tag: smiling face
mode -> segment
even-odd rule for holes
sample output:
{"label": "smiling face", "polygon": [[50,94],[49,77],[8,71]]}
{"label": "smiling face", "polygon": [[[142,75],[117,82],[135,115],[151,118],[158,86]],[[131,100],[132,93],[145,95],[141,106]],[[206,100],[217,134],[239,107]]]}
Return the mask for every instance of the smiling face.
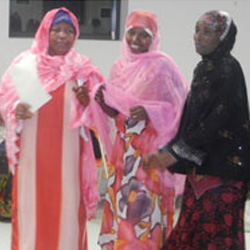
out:
{"label": "smiling face", "polygon": [[220,44],[219,35],[217,32],[204,21],[198,21],[196,24],[195,32],[194,37],[196,52],[201,55],[207,55],[213,52],[219,45]]}
{"label": "smiling face", "polygon": [[132,53],[136,54],[148,52],[149,50],[149,48],[152,42],[152,37],[146,32],[144,28],[138,27],[134,27],[130,29],[129,29],[126,34],[126,40],[129,47]]}
{"label": "smiling face", "polygon": [[64,55],[67,54],[72,47],[74,43],[75,39],[75,29],[69,23],[65,22],[61,22],[51,27],[49,34],[49,54],[52,56],[60,55]]}

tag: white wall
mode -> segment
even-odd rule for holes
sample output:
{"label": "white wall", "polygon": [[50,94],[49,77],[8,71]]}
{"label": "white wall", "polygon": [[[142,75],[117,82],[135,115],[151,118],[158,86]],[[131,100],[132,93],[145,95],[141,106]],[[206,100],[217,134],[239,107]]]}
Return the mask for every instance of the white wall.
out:
{"label": "white wall", "polygon": [[[149,10],[155,12],[158,17],[162,42],[162,50],[172,56],[189,82],[191,81],[193,70],[200,58],[194,51],[193,40],[194,29],[197,18],[207,10],[218,9],[222,9],[229,12],[233,16],[238,28],[238,34],[236,44],[233,53],[241,63],[250,90],[250,38],[248,25],[250,24],[250,17],[249,13],[250,7],[250,0],[222,0],[218,1],[210,0],[122,0],[123,10],[123,21],[125,18],[126,14],[132,10],[139,9]],[[120,52],[121,41],[79,40],[76,45],[77,52],[83,53],[91,58],[93,63],[97,65],[107,78],[112,62],[116,59]],[[0,51],[1,55],[0,66],[0,76],[5,70],[15,56],[22,51],[30,47],[33,39],[17,38],[8,38],[8,24],[9,0],[0,0],[0,20],[1,28]]]}

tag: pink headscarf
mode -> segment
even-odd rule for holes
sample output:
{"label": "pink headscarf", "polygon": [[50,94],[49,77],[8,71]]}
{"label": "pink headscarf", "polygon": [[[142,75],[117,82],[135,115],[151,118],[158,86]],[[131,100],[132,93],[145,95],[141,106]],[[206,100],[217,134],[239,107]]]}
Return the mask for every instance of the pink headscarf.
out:
{"label": "pink headscarf", "polygon": [[[10,70],[21,60],[27,56],[32,55],[36,55],[37,71],[41,84],[48,93],[55,90],[70,80],[74,80],[83,79],[87,81],[89,89],[93,88],[95,84],[97,85],[103,81],[103,78],[97,69],[93,65],[87,57],[79,54],[72,47],[66,55],[60,56],[51,56],[48,54],[49,40],[49,34],[51,25],[56,14],[59,10],[63,10],[68,13],[73,23],[76,32],[75,41],[76,41],[79,35],[79,28],[77,19],[70,11],[65,8],[58,8],[50,11],[45,15],[38,29],[33,43],[31,49],[20,54],[12,63],[3,76],[0,91],[0,109],[5,121],[6,129],[6,141],[9,164],[10,169],[14,172],[15,167],[18,163],[17,154],[19,152],[19,148],[16,144],[18,137],[16,133],[17,123],[14,112],[15,106],[19,100],[16,90],[13,84],[11,76],[9,74]],[[83,168],[83,193],[84,199],[88,212],[88,217],[92,217],[95,210],[95,204],[99,197],[97,186],[96,165],[91,142],[91,141],[84,146],[86,153],[82,155],[83,161],[82,170]],[[78,127],[82,125],[89,126],[91,125],[85,123],[83,117],[87,116],[85,111],[75,97],[72,97],[71,118],[70,127]]]}
{"label": "pink headscarf", "polygon": [[[144,151],[149,153],[164,145],[173,138],[177,131],[182,110],[188,90],[188,85],[173,60],[167,55],[159,50],[160,45],[157,21],[153,13],[146,11],[134,11],[127,17],[126,28],[132,27],[140,27],[148,29],[153,33],[153,39],[148,52],[137,54],[132,53],[126,41],[125,33],[122,44],[122,52],[120,58],[113,64],[108,83],[104,92],[104,96],[106,103],[116,109],[121,113],[128,117],[130,107],[137,105],[141,105],[146,109],[149,119],[157,133],[157,137],[154,141],[154,145],[145,138],[145,147],[149,147]],[[169,176],[167,186],[175,185]]]}
{"label": "pink headscarf", "polygon": [[41,79],[42,83],[47,91],[52,91],[58,88],[68,80],[74,80],[82,78],[87,79],[91,74],[95,74],[97,76],[102,80],[102,77],[87,57],[76,53],[73,47],[71,49],[66,55],[62,56],[50,56],[48,53],[48,46],[50,28],[53,21],[54,17],[59,10],[63,10],[67,12],[70,16],[73,22],[76,32],[75,43],[79,35],[79,29],[78,22],[76,18],[70,11],[65,8],[58,8],[60,9],[55,9],[48,12],[43,19],[38,29],[33,43],[31,48],[31,52],[37,55],[38,73]]}
{"label": "pink headscarf", "polygon": [[157,34],[158,28],[155,14],[151,12],[145,11],[133,11],[135,12],[131,12],[127,19],[126,25],[126,29],[128,29],[130,27],[139,27],[150,30],[154,36]]}

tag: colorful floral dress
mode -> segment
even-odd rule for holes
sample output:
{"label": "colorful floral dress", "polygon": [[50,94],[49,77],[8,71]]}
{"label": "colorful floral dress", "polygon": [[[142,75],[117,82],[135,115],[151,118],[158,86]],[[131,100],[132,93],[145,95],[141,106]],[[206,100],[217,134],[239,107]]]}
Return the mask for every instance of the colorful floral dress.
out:
{"label": "colorful floral dress", "polygon": [[153,169],[146,173],[142,168],[141,163],[141,152],[147,147],[146,140],[150,146],[150,140],[154,138],[155,132],[152,126],[146,121],[134,122],[132,118],[125,118],[121,115],[117,115],[116,122],[118,130],[112,158],[112,163],[109,170],[108,188],[105,199],[103,219],[99,242],[103,249],[113,249],[117,250],[128,249],[135,247],[139,250],[156,250],[160,248],[172,229],[174,208],[174,188],[169,188],[163,186],[162,179],[165,175]]}

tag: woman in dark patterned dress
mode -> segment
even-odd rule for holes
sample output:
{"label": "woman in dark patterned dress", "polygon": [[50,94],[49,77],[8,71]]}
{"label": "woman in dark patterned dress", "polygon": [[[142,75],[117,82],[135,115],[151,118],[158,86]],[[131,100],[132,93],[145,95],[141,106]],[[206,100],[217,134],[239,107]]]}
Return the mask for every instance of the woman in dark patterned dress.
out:
{"label": "woman in dark patterned dress", "polygon": [[187,174],[187,178],[180,217],[176,226],[162,249],[167,250],[230,250],[245,250],[244,235],[244,224],[243,219],[247,188],[246,182],[250,180],[249,153],[249,120],[248,103],[244,78],[240,64],[230,53],[233,47],[237,31],[235,24],[229,14],[222,11],[209,11],[200,17],[197,22],[194,36],[196,51],[202,58],[195,70],[190,92],[187,99],[183,113],[179,130],[176,137],[167,145],[154,154],[144,157],[144,168],[150,168],[155,165],[163,169],[167,166],[170,171]]}

